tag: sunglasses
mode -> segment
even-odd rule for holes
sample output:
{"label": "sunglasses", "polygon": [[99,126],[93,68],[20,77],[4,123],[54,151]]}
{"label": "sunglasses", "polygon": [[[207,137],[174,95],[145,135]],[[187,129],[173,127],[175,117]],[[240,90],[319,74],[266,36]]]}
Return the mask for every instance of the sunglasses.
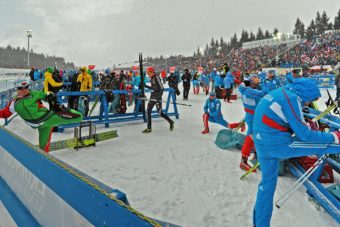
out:
{"label": "sunglasses", "polygon": [[28,89],[28,86],[23,86],[25,87],[17,87],[17,90],[23,90]]}

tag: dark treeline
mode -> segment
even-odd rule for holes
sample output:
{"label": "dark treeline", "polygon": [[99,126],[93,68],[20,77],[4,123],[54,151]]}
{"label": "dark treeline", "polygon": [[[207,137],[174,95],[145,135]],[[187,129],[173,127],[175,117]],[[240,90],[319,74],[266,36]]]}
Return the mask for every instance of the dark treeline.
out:
{"label": "dark treeline", "polygon": [[[212,38],[210,42],[206,44],[204,50],[198,46],[192,57],[226,57],[231,51],[242,47],[242,43],[251,41],[260,40],[271,38],[275,37],[279,32],[280,29],[276,28],[271,32],[260,27],[259,26],[257,32],[250,31],[243,29],[239,39],[236,32],[230,39],[228,43],[221,37],[220,39]],[[295,25],[292,34],[300,34],[301,37],[310,40],[312,40],[314,36],[323,34],[327,30],[340,30],[340,8],[337,14],[334,19],[333,23],[332,23],[324,10],[321,15],[317,10],[316,16],[309,24],[306,28],[300,18],[296,19]],[[145,60],[152,63],[161,62],[164,60],[164,56],[154,57],[156,58],[149,57]],[[184,56],[179,55],[177,56],[171,56],[171,58],[177,57],[180,58]]]}
{"label": "dark treeline", "polygon": [[[24,48],[16,47],[16,48],[9,45],[5,48],[0,46],[0,68],[28,68],[27,63],[27,50]],[[36,53],[31,50],[30,55],[30,67],[41,69],[43,69],[48,67],[55,66],[62,69],[74,69],[75,67],[73,63],[65,62],[64,58],[60,57],[52,56],[45,55],[40,53]]]}

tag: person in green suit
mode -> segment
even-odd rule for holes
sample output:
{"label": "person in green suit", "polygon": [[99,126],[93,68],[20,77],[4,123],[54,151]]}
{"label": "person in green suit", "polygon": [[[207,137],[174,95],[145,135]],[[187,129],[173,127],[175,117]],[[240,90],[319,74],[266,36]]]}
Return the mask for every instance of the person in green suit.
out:
{"label": "person in green suit", "polygon": [[[38,129],[39,133],[39,147],[48,153],[53,128],[60,125],[78,123],[82,121],[83,117],[81,113],[72,109],[69,110],[63,107],[60,107],[57,101],[55,94],[51,93],[46,93],[42,91],[33,91],[29,89],[29,81],[25,78],[20,78],[14,83],[17,90],[17,94],[7,105],[4,109],[0,110],[0,118],[7,118],[16,113],[30,126],[35,129]],[[50,105],[50,109],[46,108],[41,101],[48,101]]]}

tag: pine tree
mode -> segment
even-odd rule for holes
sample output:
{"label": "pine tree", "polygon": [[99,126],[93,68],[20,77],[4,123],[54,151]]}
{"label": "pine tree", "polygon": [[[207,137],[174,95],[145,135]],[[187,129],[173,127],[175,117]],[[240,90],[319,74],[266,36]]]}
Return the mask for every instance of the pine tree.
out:
{"label": "pine tree", "polygon": [[325,11],[323,11],[321,18],[322,31],[321,31],[322,33],[321,34],[325,32],[328,28],[329,26],[329,22],[328,22],[330,18],[328,17]]}
{"label": "pine tree", "polygon": [[199,45],[197,48],[197,52],[196,52],[198,57],[201,57],[202,55]]}
{"label": "pine tree", "polygon": [[210,42],[210,46],[211,48],[215,48],[215,42],[213,37]]}
{"label": "pine tree", "polygon": [[221,48],[223,48],[225,44],[223,38],[221,36],[220,40],[220,44]]}
{"label": "pine tree", "polygon": [[278,28],[274,28],[273,35],[273,37],[277,36],[277,35],[279,32]]}
{"label": "pine tree", "polygon": [[204,56],[209,56],[209,52],[210,52],[208,44],[207,43],[204,51]]}
{"label": "pine tree", "polygon": [[249,40],[249,35],[246,29],[244,34],[245,38],[245,42],[248,42]]}
{"label": "pine tree", "polygon": [[340,10],[339,8],[337,15],[334,20],[334,25],[333,26],[334,30],[339,30],[340,28]]}
{"label": "pine tree", "polygon": [[260,40],[264,39],[264,35],[262,30],[259,26],[258,31],[256,36],[256,40]]}
{"label": "pine tree", "polygon": [[316,34],[319,35],[323,33],[323,26],[321,20],[320,12],[318,11],[317,10],[315,21],[316,30]]}
{"label": "pine tree", "polygon": [[251,31],[249,39],[249,41],[252,41],[256,40],[255,36],[252,31]]}
{"label": "pine tree", "polygon": [[238,48],[239,46],[237,35],[235,32],[234,35],[231,39],[230,42],[231,47],[234,48]]}
{"label": "pine tree", "polygon": [[333,25],[331,21],[328,25],[326,30],[333,30]]}
{"label": "pine tree", "polygon": [[307,27],[306,31],[305,35],[306,33],[306,37],[308,40],[312,40],[314,36],[316,33],[316,26],[314,22],[314,21],[313,19],[308,27]]}
{"label": "pine tree", "polygon": [[267,29],[265,32],[265,35],[264,35],[266,39],[272,38],[271,37],[271,35]]}
{"label": "pine tree", "polygon": [[302,21],[298,18],[297,19],[294,27],[293,34],[298,34],[302,37],[300,38],[304,38],[305,34],[305,27]]}
{"label": "pine tree", "polygon": [[248,32],[244,30],[242,30],[240,41],[240,43],[248,42],[249,38]]}

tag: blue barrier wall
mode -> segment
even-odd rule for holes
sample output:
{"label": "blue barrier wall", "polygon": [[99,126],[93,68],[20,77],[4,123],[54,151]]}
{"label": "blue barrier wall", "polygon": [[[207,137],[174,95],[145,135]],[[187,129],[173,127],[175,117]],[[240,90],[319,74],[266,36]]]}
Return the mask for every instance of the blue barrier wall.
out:
{"label": "blue barrier wall", "polygon": [[26,141],[0,126],[0,201],[5,207],[10,215],[18,226],[160,226],[158,223],[136,211],[128,205],[125,195],[118,190],[114,190],[97,181],[44,152]]}

